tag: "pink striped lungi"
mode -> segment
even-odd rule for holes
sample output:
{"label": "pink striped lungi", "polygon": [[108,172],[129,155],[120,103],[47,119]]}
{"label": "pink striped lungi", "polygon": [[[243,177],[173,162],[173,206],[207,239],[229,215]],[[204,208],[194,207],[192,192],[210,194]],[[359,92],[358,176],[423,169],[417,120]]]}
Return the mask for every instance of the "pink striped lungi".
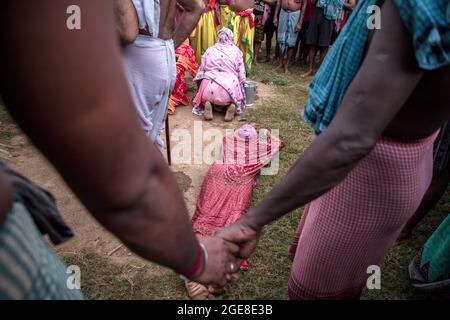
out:
{"label": "pink striped lungi", "polygon": [[321,197],[310,203],[306,208],[302,216],[297,233],[298,244],[293,243],[290,253],[295,253],[289,284],[289,299],[349,299],[358,297],[368,278],[367,268],[372,265],[379,266],[410,217],[414,214],[431,182],[433,165],[433,144],[437,133],[425,139],[405,142],[382,138],[378,142],[372,152],[359,163],[340,184]]}

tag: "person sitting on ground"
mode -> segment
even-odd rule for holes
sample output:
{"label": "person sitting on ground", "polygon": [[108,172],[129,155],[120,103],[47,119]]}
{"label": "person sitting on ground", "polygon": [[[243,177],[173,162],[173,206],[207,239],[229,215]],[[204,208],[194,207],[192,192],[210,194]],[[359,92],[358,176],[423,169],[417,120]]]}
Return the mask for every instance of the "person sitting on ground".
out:
{"label": "person sitting on ground", "polygon": [[296,49],[298,35],[302,27],[302,23],[306,7],[306,0],[278,0],[276,10],[274,21],[274,23],[278,28],[278,39],[277,39],[280,52],[281,62],[285,74],[289,73],[288,67],[294,56]]}
{"label": "person sitting on ground", "polygon": [[204,115],[204,119],[208,121],[213,119],[213,104],[216,110],[220,109],[226,110],[225,121],[233,121],[235,114],[241,114],[245,108],[245,95],[243,85],[246,79],[242,53],[234,43],[232,30],[223,27],[218,33],[218,39],[217,43],[206,51],[202,58],[202,62],[198,73],[194,80],[200,83],[199,89],[193,101],[193,113],[200,116]]}

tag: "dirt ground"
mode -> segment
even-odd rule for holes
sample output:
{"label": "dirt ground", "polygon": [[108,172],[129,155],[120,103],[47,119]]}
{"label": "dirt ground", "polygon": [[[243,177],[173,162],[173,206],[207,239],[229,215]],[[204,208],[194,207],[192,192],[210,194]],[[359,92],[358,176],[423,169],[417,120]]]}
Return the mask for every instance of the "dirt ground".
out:
{"label": "dirt ground", "polygon": [[[112,235],[97,223],[81,204],[55,171],[54,169],[27,140],[23,134],[17,131],[17,135],[12,136],[8,141],[4,141],[8,148],[9,154],[4,160],[9,166],[49,191],[55,196],[59,208],[67,223],[73,230],[75,234],[74,238],[57,248],[58,254],[76,254],[86,249],[98,253],[113,262],[127,264],[144,264],[143,260],[133,254]],[[227,123],[223,121],[223,114],[215,114],[214,120],[210,122],[202,121],[202,118],[192,114],[190,105],[177,108],[175,115],[169,117],[171,134],[178,129],[187,129],[195,140],[202,142],[202,136],[194,133],[194,122],[202,126],[204,130],[215,127],[223,132],[228,129],[235,129],[245,123],[245,117],[236,117],[233,122]],[[190,215],[193,215],[199,191],[208,168],[208,164],[178,164],[174,163],[171,167],[183,192]],[[274,95],[273,87],[258,82],[258,91],[255,103],[251,108],[256,108],[269,97]],[[172,149],[176,144],[171,137]],[[194,90],[190,90],[189,95],[192,96]]]}

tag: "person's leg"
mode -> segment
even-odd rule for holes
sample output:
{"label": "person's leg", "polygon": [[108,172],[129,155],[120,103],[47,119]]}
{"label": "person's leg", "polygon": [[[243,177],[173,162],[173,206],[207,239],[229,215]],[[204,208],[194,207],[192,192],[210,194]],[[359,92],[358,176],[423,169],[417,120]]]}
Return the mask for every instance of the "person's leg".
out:
{"label": "person's leg", "polygon": [[307,45],[306,46],[305,41],[301,41],[299,51],[300,49],[299,58],[300,64],[302,67],[307,66],[308,49],[309,49]]}
{"label": "person's leg", "polygon": [[444,171],[438,172],[434,171],[432,182],[415,214],[413,216],[407,223],[403,229],[397,241],[399,243],[408,240],[411,236],[412,230],[425,216],[430,210],[432,210],[442,197],[446,190],[450,182],[450,166],[447,166]]}
{"label": "person's leg", "polygon": [[[333,188],[332,192],[327,193],[310,203],[307,216],[302,227],[289,281],[289,298],[294,299],[357,299],[368,279],[367,268],[372,265],[379,265],[392,246],[405,224],[420,204],[422,198],[431,179],[432,164],[431,160],[434,135],[417,143],[400,143],[390,144],[382,138],[377,144],[370,155],[365,158],[363,165],[355,167],[343,181]],[[382,163],[396,164],[391,167],[382,165]]]}
{"label": "person's leg", "polygon": [[329,47],[321,47],[320,49],[319,64],[315,66],[315,68],[316,70],[320,68],[320,66],[322,63],[328,51]]}
{"label": "person's leg", "polygon": [[254,37],[253,44],[254,42],[253,51],[253,64],[258,65],[258,55],[259,55],[262,43],[264,40],[264,26],[262,23],[262,19],[263,19],[262,15],[256,15],[255,18],[256,24],[254,32]]}
{"label": "person's leg", "polygon": [[266,34],[266,52],[265,63],[270,62],[271,52],[272,47],[273,33],[269,33],[271,32],[267,33]]}
{"label": "person's leg", "polygon": [[208,101],[204,103],[204,119],[207,121],[211,121],[213,118],[213,108],[211,102]]}
{"label": "person's leg", "polygon": [[285,74],[289,74],[289,66],[293,59],[294,55],[296,51],[295,47],[291,48],[288,48],[287,50],[284,67],[284,72]]}
{"label": "person's leg", "polygon": [[258,66],[258,55],[260,51],[261,45],[262,43],[258,41],[255,41],[254,44],[254,55],[253,64],[256,66]]}
{"label": "person's leg", "polygon": [[442,197],[446,190],[446,189],[450,182],[450,124],[448,123],[442,127],[434,145],[434,162],[433,179],[419,207],[414,215],[405,226],[398,239],[397,243],[407,240],[411,237],[412,230],[435,205]]}
{"label": "person's leg", "polygon": [[276,42],[275,53],[274,62],[278,61],[280,58],[280,49],[278,43],[278,39],[277,41],[278,36],[276,32]]}
{"label": "person's leg", "polygon": [[317,51],[317,47],[313,46],[311,46],[309,50],[308,60],[308,71],[301,76],[304,77],[308,77],[313,75],[314,73],[314,64],[315,58]]}
{"label": "person's leg", "polygon": [[300,41],[300,52],[299,54],[300,64],[303,68],[307,66],[307,59],[308,55],[309,47],[306,42],[307,34],[310,22],[304,22],[302,29],[299,35]]}
{"label": "person's leg", "polygon": [[231,103],[227,108],[226,115],[225,113],[224,121],[229,122],[231,122],[234,118],[236,112],[236,108],[235,104]]}

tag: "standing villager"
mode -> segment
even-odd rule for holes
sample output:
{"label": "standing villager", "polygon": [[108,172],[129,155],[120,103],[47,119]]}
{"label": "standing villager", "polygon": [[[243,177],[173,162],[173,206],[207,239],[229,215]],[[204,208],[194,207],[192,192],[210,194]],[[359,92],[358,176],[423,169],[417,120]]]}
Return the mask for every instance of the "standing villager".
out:
{"label": "standing villager", "polygon": [[225,121],[232,121],[235,115],[243,113],[245,108],[245,95],[243,86],[246,79],[242,53],[234,43],[232,31],[226,28],[222,28],[218,33],[218,42],[206,51],[202,58],[202,62],[198,73],[194,80],[199,81],[200,83],[199,89],[193,101],[193,113],[200,116],[204,115],[205,120],[213,120],[213,107],[223,110],[226,110]]}
{"label": "standing villager", "polygon": [[[386,0],[382,3],[375,0],[361,0],[324,61],[310,87],[310,94],[304,117],[313,127],[318,136],[290,170],[286,177],[254,208],[250,209],[247,215],[235,224],[223,230],[218,235],[241,245],[241,258],[246,259],[254,249],[263,226],[299,207],[309,203],[299,225],[300,235],[289,282],[289,298],[294,299],[357,299],[368,280],[367,270],[371,266],[380,265],[407,222],[416,211],[431,183],[433,168],[433,145],[441,126],[450,119],[448,84],[450,80],[450,27],[448,23],[449,2],[445,0],[430,1],[420,0]],[[368,6],[380,4],[383,28],[369,32],[367,26]]]}
{"label": "standing villager", "polygon": [[300,64],[303,66],[307,66],[307,62],[309,50],[309,47],[306,42],[306,39],[309,28],[310,22],[311,21],[315,6],[314,1],[315,0],[306,0],[306,4],[305,13],[303,21],[301,30],[299,33],[298,39],[299,45],[299,56]]}
{"label": "standing villager", "polygon": [[316,5],[311,19],[306,38],[306,44],[310,47],[309,52],[309,67],[307,72],[301,76],[306,77],[312,76],[315,72],[315,58],[317,53],[320,52],[319,66],[321,64],[326,54],[331,43],[333,32],[336,27],[336,21],[340,14],[343,7],[343,0],[316,0]]}
{"label": "standing villager", "polygon": [[[274,16],[275,18],[277,0],[272,0],[266,4],[267,19],[265,19],[264,28],[264,32],[266,36],[266,53],[265,62],[271,62],[271,56],[272,42],[274,33],[277,40],[277,28],[274,24]],[[278,45],[276,40],[275,58],[273,59],[276,60],[279,56],[279,50]]]}
{"label": "standing villager", "polygon": [[[131,94],[144,130],[148,136],[161,151],[164,146],[160,134],[164,127],[164,120],[167,114],[167,107],[170,95],[176,80],[175,54],[174,50],[175,46],[179,46],[184,39],[179,36],[187,36],[197,21],[199,14],[200,2],[196,1],[190,4],[183,3],[184,0],[179,2],[184,9],[177,28],[174,27],[176,12],[176,2],[171,8],[167,2],[163,5],[170,7],[170,13],[171,22],[160,26],[160,2],[152,0],[132,0],[137,15],[139,34],[134,42],[123,47],[123,57],[125,73],[128,79]],[[169,37],[164,39],[159,35],[168,33]]]}
{"label": "standing villager", "polygon": [[397,241],[399,243],[409,240],[412,234],[412,230],[439,201],[445,193],[450,181],[450,123],[446,123],[442,126],[434,145],[433,178],[431,184],[422,200],[421,204],[413,216],[404,227]]}
{"label": "standing villager", "polygon": [[258,55],[260,51],[262,42],[264,41],[264,20],[265,4],[265,0],[256,0],[253,9],[253,13],[255,17],[255,26],[254,49],[253,65],[258,65]]}
{"label": "standing villager", "polygon": [[280,52],[281,64],[285,74],[289,73],[289,64],[292,62],[296,49],[298,34],[301,30],[306,6],[306,0],[278,0],[276,10],[274,21],[278,28],[278,35],[277,39]]}

